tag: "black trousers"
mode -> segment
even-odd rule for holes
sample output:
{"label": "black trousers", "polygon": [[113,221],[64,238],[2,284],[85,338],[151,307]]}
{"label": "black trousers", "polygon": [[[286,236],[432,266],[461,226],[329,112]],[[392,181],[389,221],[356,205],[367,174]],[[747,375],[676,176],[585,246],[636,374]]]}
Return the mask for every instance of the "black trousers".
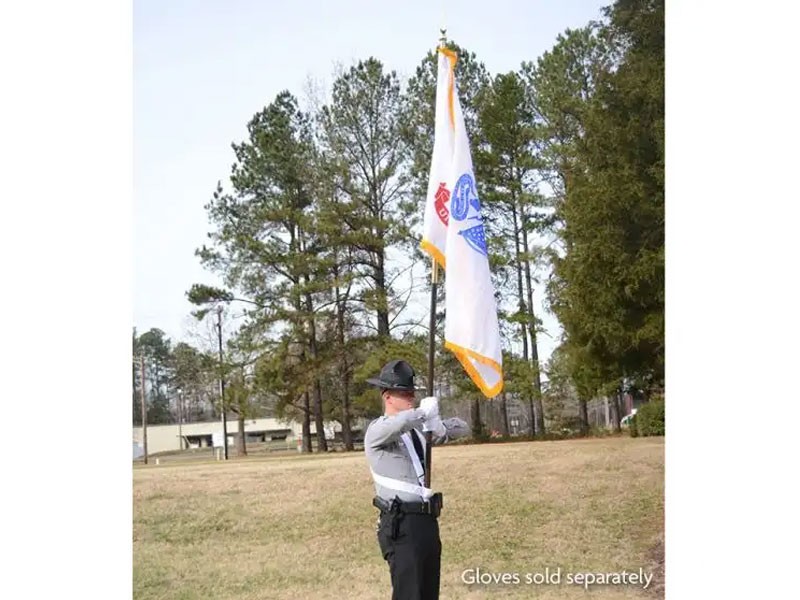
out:
{"label": "black trousers", "polygon": [[437,519],[431,515],[395,513],[381,513],[378,529],[378,541],[384,559],[388,561],[393,591],[392,600],[438,600],[439,594],[441,554],[441,544]]}

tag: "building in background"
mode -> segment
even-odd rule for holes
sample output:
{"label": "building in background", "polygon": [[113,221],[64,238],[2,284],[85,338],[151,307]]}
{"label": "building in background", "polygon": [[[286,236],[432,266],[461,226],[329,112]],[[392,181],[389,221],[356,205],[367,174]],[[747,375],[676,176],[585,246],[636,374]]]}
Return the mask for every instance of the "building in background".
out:
{"label": "building in background", "polygon": [[[201,448],[212,447],[214,437],[220,437],[223,431],[221,420],[203,422],[176,424],[147,425],[147,438],[148,454],[153,454],[190,448]],[[273,418],[246,419],[245,424],[246,444],[286,440],[287,447],[293,447],[299,444],[302,438],[302,423],[289,423]],[[133,449],[134,459],[143,454],[142,427],[133,427]],[[337,422],[325,423],[324,432],[326,439],[331,440],[339,439],[341,435],[341,425]],[[229,420],[227,425],[228,431],[228,446],[234,448],[238,433],[238,423],[234,420]],[[356,418],[351,425],[355,441],[360,441],[365,424]],[[311,425],[311,436],[316,437],[316,427],[312,420]],[[184,438],[181,446],[180,437]]]}

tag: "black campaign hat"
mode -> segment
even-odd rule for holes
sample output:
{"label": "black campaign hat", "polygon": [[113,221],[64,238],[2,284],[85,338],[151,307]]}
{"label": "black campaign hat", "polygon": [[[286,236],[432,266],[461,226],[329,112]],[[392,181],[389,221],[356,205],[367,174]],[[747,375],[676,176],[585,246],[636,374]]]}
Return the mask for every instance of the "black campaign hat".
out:
{"label": "black campaign hat", "polygon": [[402,360],[393,360],[386,364],[382,369],[378,377],[367,379],[366,382],[382,389],[405,391],[419,391],[414,386],[415,371],[410,364]]}

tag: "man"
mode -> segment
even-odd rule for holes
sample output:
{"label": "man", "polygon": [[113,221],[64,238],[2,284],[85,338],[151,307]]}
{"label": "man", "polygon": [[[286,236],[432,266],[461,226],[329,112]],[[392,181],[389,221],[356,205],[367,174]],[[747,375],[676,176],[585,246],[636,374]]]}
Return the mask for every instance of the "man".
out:
{"label": "man", "polygon": [[438,444],[469,434],[469,426],[458,418],[441,421],[437,397],[425,397],[415,409],[414,369],[405,361],[393,360],[385,365],[377,377],[366,382],[380,388],[385,415],[371,422],[365,433],[365,451],[375,484],[376,496],[373,503],[380,511],[378,526],[378,541],[383,557],[389,564],[394,600],[437,600],[439,593],[441,545],[437,520],[442,507],[442,495],[424,487],[425,444],[424,436],[419,430],[432,432],[433,443]]}

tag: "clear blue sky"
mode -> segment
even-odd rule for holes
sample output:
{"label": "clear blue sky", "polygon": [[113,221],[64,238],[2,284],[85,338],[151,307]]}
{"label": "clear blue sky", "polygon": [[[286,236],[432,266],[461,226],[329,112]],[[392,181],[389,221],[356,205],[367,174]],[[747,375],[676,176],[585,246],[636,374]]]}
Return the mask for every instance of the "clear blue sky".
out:
{"label": "clear blue sky", "polygon": [[[209,228],[204,208],[218,180],[226,181],[233,159],[230,143],[244,139],[249,118],[286,88],[301,100],[308,77],[329,83],[335,62],[345,66],[373,55],[404,78],[411,75],[426,53],[435,46],[444,17],[450,38],[476,54],[492,74],[518,69],[522,61],[534,60],[551,47],[559,33],[600,18],[600,9],[611,2],[586,0],[448,2],[413,0],[401,3],[357,0],[288,2],[256,0],[133,0],[134,163],[134,325],[142,332],[154,326],[162,329],[175,341],[185,338],[191,307],[184,294],[196,282],[217,283],[215,277],[202,269],[193,251],[206,241]],[[545,360],[553,349],[558,329],[554,318],[544,314],[545,325],[554,338],[542,337],[540,355]],[[542,316],[541,293],[536,308]]]}

